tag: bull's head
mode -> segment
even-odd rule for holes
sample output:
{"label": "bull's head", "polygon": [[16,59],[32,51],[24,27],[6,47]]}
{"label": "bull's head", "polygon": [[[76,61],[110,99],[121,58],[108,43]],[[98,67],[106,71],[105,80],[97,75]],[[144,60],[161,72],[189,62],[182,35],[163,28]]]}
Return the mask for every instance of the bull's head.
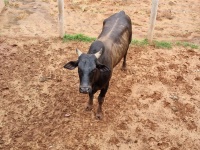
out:
{"label": "bull's head", "polygon": [[83,53],[79,50],[77,48],[76,52],[78,55],[78,60],[76,61],[71,61],[64,65],[64,68],[71,70],[75,69],[78,65],[78,72],[80,81],[80,85],[79,89],[80,93],[88,93],[92,92],[92,86],[95,81],[96,80],[97,80],[100,74],[100,72],[107,72],[111,70],[106,66],[98,62],[98,58],[100,57],[102,53],[102,49],[96,53],[94,54],[87,54]]}

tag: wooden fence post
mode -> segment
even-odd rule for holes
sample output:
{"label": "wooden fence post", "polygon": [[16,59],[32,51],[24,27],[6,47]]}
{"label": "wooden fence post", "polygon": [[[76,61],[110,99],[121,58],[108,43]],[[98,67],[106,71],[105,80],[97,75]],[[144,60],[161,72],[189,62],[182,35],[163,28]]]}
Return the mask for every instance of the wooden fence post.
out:
{"label": "wooden fence post", "polygon": [[58,15],[59,23],[59,33],[61,38],[63,38],[64,34],[64,0],[58,0],[58,4],[59,16]]}
{"label": "wooden fence post", "polygon": [[148,33],[147,37],[150,44],[152,43],[153,38],[153,34],[156,20],[157,12],[158,4],[159,0],[152,0],[152,5],[151,9],[150,22]]}

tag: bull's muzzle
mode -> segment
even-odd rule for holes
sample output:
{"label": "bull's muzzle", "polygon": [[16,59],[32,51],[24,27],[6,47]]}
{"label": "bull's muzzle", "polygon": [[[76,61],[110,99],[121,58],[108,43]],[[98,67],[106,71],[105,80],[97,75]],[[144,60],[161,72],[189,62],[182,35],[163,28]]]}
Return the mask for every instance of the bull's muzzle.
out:
{"label": "bull's muzzle", "polygon": [[80,87],[79,89],[80,93],[86,94],[90,92],[91,91],[91,87],[89,86],[83,86],[85,87],[81,86]]}

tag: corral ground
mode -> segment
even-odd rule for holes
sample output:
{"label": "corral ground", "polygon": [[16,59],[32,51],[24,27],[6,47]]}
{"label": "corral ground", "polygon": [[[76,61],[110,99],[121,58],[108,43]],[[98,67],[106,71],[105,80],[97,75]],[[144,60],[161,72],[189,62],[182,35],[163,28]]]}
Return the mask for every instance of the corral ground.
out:
{"label": "corral ground", "polygon": [[[151,149],[174,150],[200,150],[200,51],[195,49],[180,47],[174,47],[170,50],[166,49],[157,49],[152,46],[140,47],[131,45],[128,52],[127,59],[127,71],[120,71],[121,63],[115,68],[105,100],[103,107],[104,115],[104,119],[101,121],[96,120],[94,116],[97,106],[96,95],[94,103],[94,110],[87,112],[84,110],[88,99],[87,95],[79,94],[78,89],[79,83],[77,70],[69,71],[64,69],[63,66],[66,62],[78,59],[75,50],[77,47],[86,52],[91,43],[75,42],[69,42],[63,43],[59,38],[55,37],[56,33],[55,29],[56,21],[50,17],[47,17],[48,11],[44,11],[44,8],[54,10],[49,5],[54,2],[45,1],[39,2],[25,0],[24,3],[15,1],[5,10],[1,13],[0,61],[0,149],[6,150],[10,149],[17,150],[39,149],[62,150],[106,150],[111,149],[130,150],[147,150]],[[90,1],[91,7],[85,7],[83,12],[83,2],[74,3],[67,1],[69,5],[65,7],[70,9],[73,16],[79,13],[82,16],[89,14],[93,15],[98,14],[93,26],[91,19],[89,23],[87,32],[83,30],[85,26],[78,28],[75,23],[69,29],[71,33],[83,33],[96,37],[98,30],[93,31],[90,27],[98,27],[100,31],[102,24],[102,16],[106,18],[117,9],[117,4],[107,15],[104,11],[111,9],[111,2],[107,2],[107,5],[102,5],[105,10],[100,13],[95,13],[96,1]],[[154,36],[158,39],[165,39],[165,35],[173,40],[177,39],[181,39],[198,43],[199,31],[199,27],[188,20],[186,26],[180,26],[180,30],[176,30],[173,35],[170,27],[165,29],[160,36]],[[131,11],[129,11],[131,18],[137,22],[137,19],[134,19],[136,14],[143,16],[147,15],[136,9],[144,10],[149,2],[145,1],[141,1],[141,7],[135,7],[134,12],[139,11],[135,14]],[[165,21],[170,21],[179,27],[180,24],[173,20],[180,17],[172,10],[174,17],[170,20],[161,15],[160,22]],[[186,12],[188,6],[195,8],[199,8],[199,3],[184,1],[180,4],[184,6]],[[143,26],[135,24],[135,33],[139,38],[143,37],[146,32],[140,31]],[[171,6],[178,11],[179,6],[176,1],[170,1],[174,3],[167,3],[166,6]],[[14,13],[16,11],[22,11],[27,12],[29,6],[31,13],[21,13],[21,18]],[[192,13],[197,25],[198,25],[198,11]],[[180,36],[184,30],[192,33],[188,37]],[[127,9],[130,4],[125,5],[123,1],[124,5],[118,5],[122,10],[122,6]],[[38,14],[43,20],[40,21],[34,20]],[[6,15],[9,15],[12,20],[6,19]],[[87,22],[82,19],[83,24]],[[157,30],[157,34],[161,31]],[[187,14],[184,19],[187,19]],[[136,6],[140,4],[135,3]]]}

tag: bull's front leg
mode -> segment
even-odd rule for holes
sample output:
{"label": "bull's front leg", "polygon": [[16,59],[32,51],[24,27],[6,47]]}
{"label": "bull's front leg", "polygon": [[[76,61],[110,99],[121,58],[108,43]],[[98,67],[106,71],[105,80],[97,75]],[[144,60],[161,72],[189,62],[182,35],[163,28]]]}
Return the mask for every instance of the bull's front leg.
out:
{"label": "bull's front leg", "polygon": [[104,99],[106,97],[103,97],[99,96],[98,99],[99,105],[97,111],[96,118],[100,120],[103,118],[102,103],[103,105]]}
{"label": "bull's front leg", "polygon": [[89,93],[89,100],[86,107],[86,111],[91,111],[93,107],[93,101],[94,95],[91,91],[91,93]]}
{"label": "bull's front leg", "polygon": [[102,119],[103,118],[103,114],[102,107],[106,93],[108,89],[109,84],[103,89],[102,89],[98,97],[98,101],[99,105],[97,111],[96,118],[98,119]]}

